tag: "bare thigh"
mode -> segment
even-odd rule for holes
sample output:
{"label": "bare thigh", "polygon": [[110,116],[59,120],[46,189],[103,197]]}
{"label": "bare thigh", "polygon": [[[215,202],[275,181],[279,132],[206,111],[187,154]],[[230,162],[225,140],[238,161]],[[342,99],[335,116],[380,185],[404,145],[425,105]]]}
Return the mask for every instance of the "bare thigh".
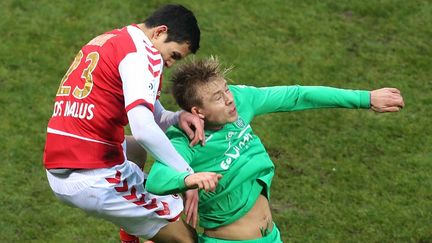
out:
{"label": "bare thigh", "polygon": [[187,224],[181,219],[175,222],[172,222],[162,228],[154,237],[149,239],[157,243],[194,243],[198,242],[196,230]]}

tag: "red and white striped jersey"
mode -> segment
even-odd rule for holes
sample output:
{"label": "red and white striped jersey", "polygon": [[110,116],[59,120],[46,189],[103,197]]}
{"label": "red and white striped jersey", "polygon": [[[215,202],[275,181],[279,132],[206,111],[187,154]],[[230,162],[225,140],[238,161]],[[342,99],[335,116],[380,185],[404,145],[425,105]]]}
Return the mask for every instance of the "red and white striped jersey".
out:
{"label": "red and white striped jersey", "polygon": [[81,49],[63,78],[56,95],[53,114],[48,123],[47,136],[44,154],[44,164],[47,169],[56,168],[104,168],[123,163],[124,159],[123,149],[121,145],[124,139],[124,126],[128,124],[127,111],[138,105],[144,105],[153,111],[155,102],[159,97],[161,86],[161,75],[163,67],[162,57],[142,31],[134,24],[121,29],[117,29],[98,36],[92,40]]}

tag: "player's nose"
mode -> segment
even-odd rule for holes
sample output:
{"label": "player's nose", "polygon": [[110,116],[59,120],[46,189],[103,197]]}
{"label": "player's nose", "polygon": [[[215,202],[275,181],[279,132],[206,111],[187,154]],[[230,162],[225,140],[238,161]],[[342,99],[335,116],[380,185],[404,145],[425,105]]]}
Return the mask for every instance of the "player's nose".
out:
{"label": "player's nose", "polygon": [[168,60],[165,62],[165,66],[169,68],[169,67],[174,66],[172,65],[176,62],[172,60]]}

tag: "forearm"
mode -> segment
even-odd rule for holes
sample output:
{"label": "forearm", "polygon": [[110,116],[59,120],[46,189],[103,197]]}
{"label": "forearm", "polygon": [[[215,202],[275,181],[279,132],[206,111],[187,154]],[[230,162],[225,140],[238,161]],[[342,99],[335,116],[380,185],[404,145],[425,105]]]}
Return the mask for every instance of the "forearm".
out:
{"label": "forearm", "polygon": [[164,133],[155,122],[152,113],[145,107],[140,105],[128,111],[128,117],[132,134],[137,142],[144,148],[153,155],[154,158],[181,172],[186,172],[193,173],[192,169],[177,152]]}
{"label": "forearm", "polygon": [[318,108],[370,108],[370,92],[362,90],[352,90],[335,88],[331,87],[317,86],[298,86],[298,97],[295,103],[294,110],[300,110]]}
{"label": "forearm", "polygon": [[165,195],[177,193],[181,193],[187,190],[184,180],[188,174],[187,172],[178,172],[167,166],[157,161],[153,165],[149,173],[146,184],[146,190],[153,194],[160,195]]}
{"label": "forearm", "polygon": [[180,112],[181,111],[174,112],[166,110],[164,108],[160,102],[156,100],[155,105],[155,110],[154,114],[155,120],[159,127],[164,131],[166,131],[168,127],[178,123]]}

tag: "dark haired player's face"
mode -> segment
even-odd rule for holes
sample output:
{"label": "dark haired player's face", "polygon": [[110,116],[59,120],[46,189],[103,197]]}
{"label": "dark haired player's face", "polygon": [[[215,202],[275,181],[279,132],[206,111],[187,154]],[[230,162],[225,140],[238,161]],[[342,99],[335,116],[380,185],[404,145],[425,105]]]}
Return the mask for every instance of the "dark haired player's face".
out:
{"label": "dark haired player's face", "polygon": [[185,43],[180,44],[176,42],[172,41],[168,42],[165,42],[167,35],[165,32],[161,37],[154,41],[153,43],[156,49],[161,53],[164,64],[166,67],[170,67],[177,61],[182,59],[187,56],[190,52],[189,48],[189,44]]}
{"label": "dark haired player's face", "polygon": [[197,92],[202,101],[202,105],[199,109],[201,115],[203,115],[206,122],[206,126],[222,126],[228,123],[236,121],[238,117],[233,95],[229,89],[225,80],[221,78],[219,78],[211,82],[198,88]]}

